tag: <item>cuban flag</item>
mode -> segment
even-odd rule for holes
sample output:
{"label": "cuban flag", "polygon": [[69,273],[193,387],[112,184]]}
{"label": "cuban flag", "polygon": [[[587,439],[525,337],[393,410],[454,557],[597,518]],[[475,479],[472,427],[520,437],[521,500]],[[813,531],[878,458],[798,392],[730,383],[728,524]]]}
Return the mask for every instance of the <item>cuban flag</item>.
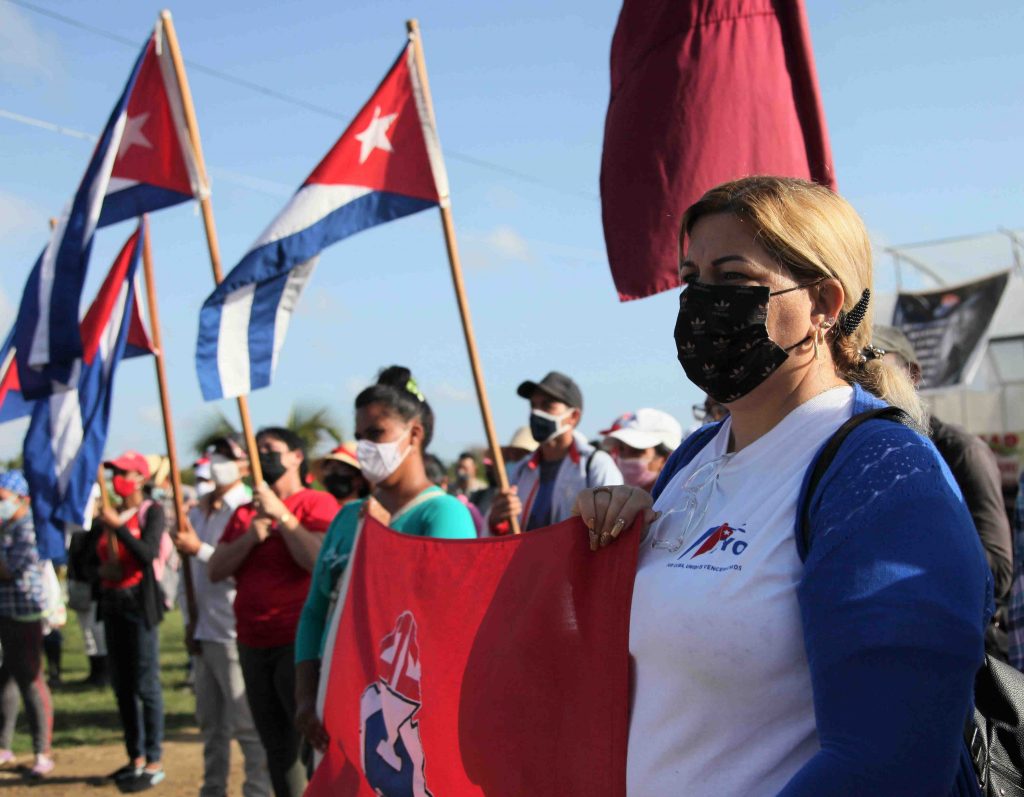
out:
{"label": "cuban flag", "polygon": [[76,194],[52,231],[50,240],[31,271],[19,308],[15,341],[21,388],[27,398],[37,398],[51,393],[54,383],[70,384],[72,363],[83,353],[83,343],[76,323],[95,229],[206,195],[185,125],[181,90],[175,77],[162,23],[158,22],[153,34],[146,43],[99,140]]}
{"label": "cuban flag", "polygon": [[201,390],[206,400],[238,396],[269,385],[292,313],[312,273],[319,254],[327,246],[367,228],[448,202],[448,187],[434,120],[416,69],[413,44],[409,43],[365,106],[288,203],[205,302],[201,310],[196,359]]}
{"label": "cuban flag", "polygon": [[27,416],[31,413],[33,403],[22,397],[15,359],[14,336],[13,326],[0,351],[0,423]]}
{"label": "cuban flag", "polygon": [[85,508],[101,462],[107,433],[115,370],[123,356],[154,352],[138,311],[136,280],[142,232],[142,221],[118,256],[80,326],[84,349],[83,356],[73,363],[74,387],[52,393],[49,397],[34,402],[31,420],[23,448],[24,470],[29,483],[38,545],[42,557],[61,564],[65,559],[63,522],[83,523]]}

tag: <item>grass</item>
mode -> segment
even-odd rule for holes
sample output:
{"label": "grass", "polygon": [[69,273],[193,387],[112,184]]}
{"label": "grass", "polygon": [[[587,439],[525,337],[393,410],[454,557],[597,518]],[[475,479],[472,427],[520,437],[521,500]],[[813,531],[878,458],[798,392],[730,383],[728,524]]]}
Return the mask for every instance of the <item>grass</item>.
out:
{"label": "grass", "polygon": [[[123,740],[119,716],[111,687],[97,688],[81,684],[88,674],[88,660],[83,651],[83,640],[76,613],[68,610],[68,623],[63,629],[64,640],[62,685],[52,689],[54,705],[54,749],[85,745],[122,744]],[[181,613],[176,610],[166,614],[160,628],[160,656],[165,718],[165,739],[195,739],[195,695],[186,684],[188,658],[184,644],[184,631]],[[19,753],[31,752],[31,743],[22,707],[14,743],[14,750]]]}

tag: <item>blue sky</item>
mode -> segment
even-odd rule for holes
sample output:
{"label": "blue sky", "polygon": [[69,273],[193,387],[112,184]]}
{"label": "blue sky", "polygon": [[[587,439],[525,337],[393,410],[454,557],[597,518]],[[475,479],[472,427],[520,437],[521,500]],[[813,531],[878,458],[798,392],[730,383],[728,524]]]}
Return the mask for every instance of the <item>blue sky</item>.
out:
{"label": "blue sky", "polygon": [[[608,52],[619,4],[608,0],[414,3],[392,0],[363,3],[299,2],[265,4],[187,1],[171,7],[186,59],[336,111],[334,119],[191,69],[190,79],[202,133],[225,267],[233,265],[343,130],[403,46],[405,18],[419,15],[480,350],[500,438],[527,420],[527,404],[514,395],[518,382],[558,368],[575,376],[585,395],[584,431],[591,434],[625,411],[648,405],[670,411],[688,426],[691,405],[701,397],[675,362],[672,334],[677,299],[671,293],[623,305],[616,299],[604,256],[597,183],[608,86]],[[806,0],[840,189],[863,215],[878,246],[1022,225],[1024,163],[1018,142],[1024,125],[1024,55],[1019,45],[1024,6],[1016,0],[994,0],[983,7],[937,0],[894,3]],[[438,414],[435,450],[445,459],[484,439],[453,297],[438,214],[429,211],[357,235],[326,250],[292,323],[273,385],[250,396],[256,424],[279,423],[294,404],[330,407],[348,432],[352,425],[352,399],[383,365],[410,366]],[[138,42],[130,48],[9,2],[0,0],[0,320],[6,330],[28,271],[47,237],[46,224],[73,192],[90,152],[90,142],[13,121],[11,113],[98,135],[161,4],[36,0],[35,4]],[[152,232],[162,321],[179,445],[184,456],[198,426],[217,409],[236,419],[233,402],[203,404],[192,364],[198,308],[213,286],[199,217],[190,205],[154,214]],[[153,367],[142,358],[120,368],[108,449],[163,450]],[[88,298],[131,229],[127,224],[101,231],[94,249]],[[25,425],[0,425],[0,459],[18,452]],[[891,261],[882,255],[877,264],[878,285],[892,286]],[[532,182],[474,164],[460,155],[535,177]]]}

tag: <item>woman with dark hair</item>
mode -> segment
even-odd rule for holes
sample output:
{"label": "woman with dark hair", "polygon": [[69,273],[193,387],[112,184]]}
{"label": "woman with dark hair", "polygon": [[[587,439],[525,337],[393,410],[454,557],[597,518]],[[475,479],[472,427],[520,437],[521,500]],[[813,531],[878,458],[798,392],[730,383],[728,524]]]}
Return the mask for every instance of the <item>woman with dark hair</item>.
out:
{"label": "woman with dark hair", "polygon": [[[628,797],[667,795],[975,795],[979,792],[963,730],[972,710],[974,676],[983,659],[983,634],[991,608],[991,577],[966,507],[936,448],[920,432],[926,415],[906,374],[871,347],[871,245],[863,223],[846,201],[825,187],[792,178],[750,177],[715,187],[685,213],[682,225],[681,296],[674,334],[678,358],[688,378],[729,410],[728,417],[691,435],[671,456],[652,492],[621,486],[583,491],[576,502],[595,548],[608,544],[638,517],[645,527],[633,592],[630,637],[633,683],[627,764]],[[841,444],[826,445],[841,428],[848,432]]]}
{"label": "woman with dark hair", "polygon": [[476,534],[472,519],[465,506],[431,482],[424,467],[425,452],[433,435],[434,414],[408,369],[394,365],[381,371],[376,384],[363,390],[355,400],[357,453],[363,476],[374,486],[370,497],[345,505],[330,526],[318,557],[311,586],[300,620],[295,646],[297,726],[315,748],[323,752],[329,740],[316,712],[316,696],[326,623],[335,600],[340,575],[347,566],[360,520],[368,515],[394,530],[413,535],[440,538],[474,538]]}
{"label": "woman with dark hair", "polygon": [[337,511],[337,502],[330,494],[305,488],[305,455],[301,438],[286,428],[272,427],[261,430],[255,437],[264,481],[255,486],[253,501],[236,509],[206,567],[212,583],[234,576],[236,584],[235,611],[239,659],[252,716],[266,753],[272,786],[277,797],[300,797],[306,786],[306,771],[300,759],[300,738],[294,727],[294,648],[295,632],[323,535]]}
{"label": "woman with dark hair", "polygon": [[112,473],[112,488],[120,501],[120,508],[103,507],[97,519],[104,531],[97,543],[100,582],[99,615],[103,620],[109,659],[111,681],[117,701],[129,762],[108,776],[124,788],[137,792],[151,787],[165,779],[161,762],[164,727],[162,690],[159,678],[159,627],[164,611],[163,599],[153,566],[158,556],[165,525],[164,511],[160,503],[144,500],[143,487],[150,474],[148,462],[140,453],[130,451],[104,464]]}

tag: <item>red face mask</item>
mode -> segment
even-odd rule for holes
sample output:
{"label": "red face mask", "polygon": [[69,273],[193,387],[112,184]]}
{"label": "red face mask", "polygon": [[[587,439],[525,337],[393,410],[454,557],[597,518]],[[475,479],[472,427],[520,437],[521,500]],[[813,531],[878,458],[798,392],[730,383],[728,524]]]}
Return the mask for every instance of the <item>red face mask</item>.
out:
{"label": "red face mask", "polygon": [[113,476],[112,483],[114,492],[121,498],[125,498],[133,494],[137,488],[136,482],[132,479],[126,476],[118,474]]}

